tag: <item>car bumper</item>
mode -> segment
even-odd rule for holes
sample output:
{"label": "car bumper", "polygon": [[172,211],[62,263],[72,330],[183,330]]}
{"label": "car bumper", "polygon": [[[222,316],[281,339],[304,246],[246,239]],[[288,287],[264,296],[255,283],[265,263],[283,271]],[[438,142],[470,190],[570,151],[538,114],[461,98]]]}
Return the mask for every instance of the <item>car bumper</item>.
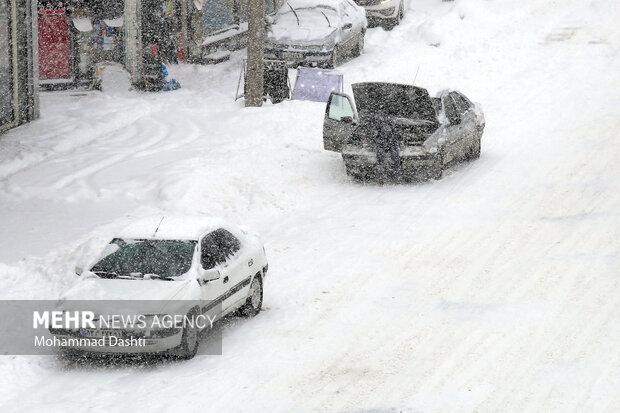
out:
{"label": "car bumper", "polygon": [[[437,165],[437,158],[435,154],[425,153],[412,154],[407,152],[401,152],[399,155],[401,172],[404,178],[413,179],[418,179],[432,177]],[[376,154],[370,151],[357,152],[353,153],[344,151],[342,155],[348,173],[361,178],[373,179],[385,173],[378,163]]]}
{"label": "car bumper", "polygon": [[105,354],[141,354],[165,352],[176,348],[180,346],[182,338],[182,329],[178,333],[165,337],[134,337],[127,335],[119,337],[103,339],[101,338],[86,338],[74,335],[53,334],[60,343],[65,343],[68,345],[58,345],[59,350]]}
{"label": "car bumper", "polygon": [[302,50],[290,50],[268,49],[264,49],[264,59],[280,61],[286,62],[288,66],[293,67],[301,65],[321,65],[331,61],[333,50],[318,51]]}
{"label": "car bumper", "polygon": [[365,6],[366,15],[368,20],[383,19],[392,19],[397,17],[399,6],[399,1],[393,1],[385,4],[381,4],[374,6]]}

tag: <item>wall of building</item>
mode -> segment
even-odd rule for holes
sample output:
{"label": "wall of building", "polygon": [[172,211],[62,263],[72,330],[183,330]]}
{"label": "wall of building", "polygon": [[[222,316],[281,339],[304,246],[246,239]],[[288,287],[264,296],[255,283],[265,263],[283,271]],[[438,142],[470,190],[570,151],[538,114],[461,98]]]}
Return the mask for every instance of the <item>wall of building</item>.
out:
{"label": "wall of building", "polygon": [[[157,78],[160,74],[158,66],[161,61],[175,63],[179,60],[202,64],[204,56],[218,50],[232,50],[244,47],[247,42],[247,10],[248,0],[72,0],[65,2],[58,0],[27,0],[38,1],[39,13],[38,19],[45,22],[47,31],[51,20],[64,20],[62,37],[68,34],[70,40],[63,43],[54,38],[46,40],[38,47],[45,59],[41,60],[41,82],[49,87],[78,86],[92,86],[99,62],[110,61],[123,64],[129,73],[134,86],[140,89],[157,90]],[[266,13],[273,13],[286,0],[266,0]],[[64,59],[65,65],[61,68],[55,66],[55,62]],[[153,57],[153,45],[157,45],[158,56]],[[70,59],[67,55],[66,45],[70,45]],[[38,37],[44,36],[44,32],[39,28]],[[70,65],[70,74],[66,70]]]}
{"label": "wall of building", "polygon": [[37,34],[36,18],[36,3],[29,0],[0,0],[0,133],[19,125],[37,118],[39,114],[38,87],[38,71],[37,36],[32,34]]}

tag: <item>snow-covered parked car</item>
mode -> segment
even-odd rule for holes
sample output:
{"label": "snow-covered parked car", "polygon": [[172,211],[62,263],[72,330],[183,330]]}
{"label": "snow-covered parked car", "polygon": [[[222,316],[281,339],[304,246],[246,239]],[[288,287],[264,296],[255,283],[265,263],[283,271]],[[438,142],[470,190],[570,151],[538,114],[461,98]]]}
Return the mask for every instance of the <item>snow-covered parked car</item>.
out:
{"label": "snow-covered parked car", "polygon": [[358,56],[363,53],[364,45],[364,38],[367,26],[365,11],[351,0],[288,0],[278,11],[273,18],[270,18],[267,30],[264,54],[265,59],[280,60],[285,61],[292,66],[304,65],[326,67],[333,68],[351,57]]}
{"label": "snow-covered parked car", "polygon": [[[100,323],[93,328],[68,330],[49,329],[58,338],[80,337],[111,340],[105,346],[74,345],[64,349],[105,353],[137,353],[168,352],[188,359],[195,355],[199,344],[198,336],[201,330],[212,325],[198,318],[209,313],[209,320],[219,319],[237,310],[241,315],[254,316],[260,312],[263,299],[263,283],[268,267],[264,248],[259,236],[222,220],[203,217],[176,217],[168,216],[147,218],[139,221],[119,233],[106,247],[98,260],[85,271],[75,269],[81,273],[80,280],[71,288],[62,294],[59,303],[63,311],[92,311],[99,319],[110,314],[110,304],[128,312],[125,316],[138,314],[145,323],[117,328],[102,328]],[[111,337],[124,340],[142,338],[141,343],[130,348],[112,345]],[[183,324],[165,325],[160,322],[178,316],[183,317]],[[155,320],[159,322],[157,326],[147,324]]]}
{"label": "snow-covered parked car", "polygon": [[481,139],[485,124],[484,116],[480,105],[473,103],[459,91],[447,90],[440,92],[436,98],[431,98],[426,89],[410,85],[389,83],[367,82],[352,85],[354,99],[345,94],[333,92],[330,96],[326,109],[323,128],[324,149],[342,153],[347,174],[357,179],[367,179],[384,178],[388,175],[405,181],[422,178],[440,179],[445,166],[454,161],[479,158]]}
{"label": "snow-covered parked car", "polygon": [[356,4],[363,7],[366,11],[367,18],[370,24],[380,24],[388,30],[392,29],[397,25],[398,25],[405,15],[406,5],[405,0],[354,0]]}

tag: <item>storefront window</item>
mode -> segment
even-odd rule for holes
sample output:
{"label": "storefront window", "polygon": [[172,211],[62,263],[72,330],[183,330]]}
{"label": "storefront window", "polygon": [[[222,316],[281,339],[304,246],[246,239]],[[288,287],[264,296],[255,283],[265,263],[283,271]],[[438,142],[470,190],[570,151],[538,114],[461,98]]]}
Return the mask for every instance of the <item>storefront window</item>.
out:
{"label": "storefront window", "polygon": [[230,27],[234,25],[233,10],[234,3],[233,0],[207,0],[202,8],[203,12],[203,33],[207,36]]}
{"label": "storefront window", "polygon": [[249,18],[249,0],[238,0],[239,4],[239,22],[242,23],[248,22]]}
{"label": "storefront window", "polygon": [[[202,8],[203,12],[203,29],[206,36],[220,31],[241,23],[247,23],[249,18],[249,0],[206,0]],[[274,12],[274,4],[273,0],[265,0],[265,14],[270,14]]]}
{"label": "storefront window", "polygon": [[11,49],[10,35],[9,28],[10,28],[9,9],[6,1],[0,1],[0,126],[13,121],[13,80],[11,74]]}
{"label": "storefront window", "polygon": [[[240,5],[239,8],[239,22],[242,23],[248,22],[249,18],[249,0],[238,0]],[[268,15],[274,13],[274,5],[272,0],[265,0],[265,14]]]}

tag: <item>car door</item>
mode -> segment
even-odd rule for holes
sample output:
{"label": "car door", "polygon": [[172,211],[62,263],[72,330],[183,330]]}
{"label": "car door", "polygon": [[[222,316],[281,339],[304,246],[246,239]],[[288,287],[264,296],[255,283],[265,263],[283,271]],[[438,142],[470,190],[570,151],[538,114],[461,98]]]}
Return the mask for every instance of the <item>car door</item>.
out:
{"label": "car door", "polygon": [[443,143],[443,162],[446,164],[457,158],[460,151],[460,147],[462,143],[462,137],[461,119],[455,103],[449,94],[447,94],[442,97],[442,103],[446,117],[449,123],[446,126],[446,139]]}
{"label": "car door", "polygon": [[227,286],[226,296],[223,302],[225,310],[231,307],[240,301],[246,298],[252,275],[256,272],[252,256],[252,251],[248,248],[242,248],[241,240],[229,230],[221,228],[213,232],[222,252],[223,260],[221,264],[222,271],[226,273],[225,279],[223,281]]}
{"label": "car door", "polygon": [[332,92],[327,103],[323,127],[323,137],[324,149],[337,152],[341,151],[343,145],[352,134],[358,121],[357,114],[351,98],[343,93]]}
{"label": "car door", "polygon": [[200,263],[199,263],[204,270],[217,269],[220,271],[220,279],[200,283],[201,287],[201,298],[206,302],[202,309],[205,314],[208,310],[211,313],[214,308],[224,311],[224,302],[229,286],[229,280],[224,281],[227,277],[229,278],[228,272],[224,269],[218,268],[225,258],[222,254],[221,249],[217,242],[212,232],[203,236],[200,241],[198,248]]}
{"label": "car door", "polygon": [[472,147],[476,138],[477,140],[477,121],[475,112],[472,104],[458,92],[451,92],[450,95],[455,103],[461,120],[460,123],[460,133],[462,136],[460,147],[460,153],[459,154],[461,158],[465,157]]}

